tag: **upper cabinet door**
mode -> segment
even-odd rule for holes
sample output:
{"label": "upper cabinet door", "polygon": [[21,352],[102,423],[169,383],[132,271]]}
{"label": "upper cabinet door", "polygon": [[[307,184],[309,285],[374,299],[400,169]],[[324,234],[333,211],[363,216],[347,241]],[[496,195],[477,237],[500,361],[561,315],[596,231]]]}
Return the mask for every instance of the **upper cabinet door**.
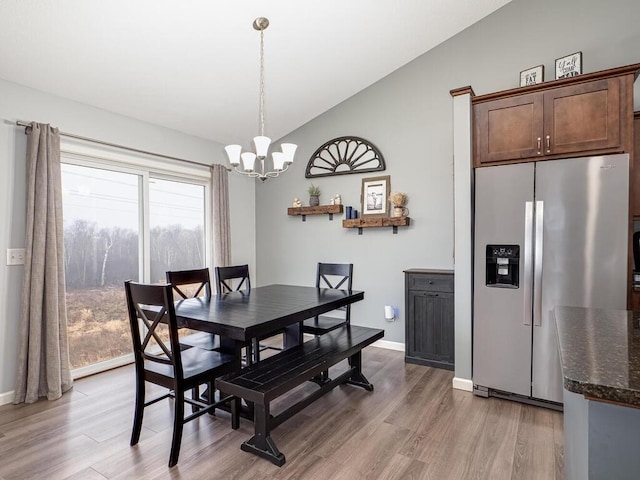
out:
{"label": "upper cabinet door", "polygon": [[632,133],[633,85],[640,68],[640,64],[636,64],[602,71],[489,94],[473,98],[474,144],[474,167],[501,164],[631,152],[633,138]]}
{"label": "upper cabinet door", "polygon": [[475,145],[475,153],[476,165],[487,163],[523,159],[541,156],[543,152],[543,93],[535,93],[517,96],[480,103],[474,105]]}
{"label": "upper cabinet door", "polygon": [[620,83],[618,78],[611,78],[552,89],[544,92],[544,155],[549,155],[589,151],[604,149],[615,149],[621,145],[620,113]]}

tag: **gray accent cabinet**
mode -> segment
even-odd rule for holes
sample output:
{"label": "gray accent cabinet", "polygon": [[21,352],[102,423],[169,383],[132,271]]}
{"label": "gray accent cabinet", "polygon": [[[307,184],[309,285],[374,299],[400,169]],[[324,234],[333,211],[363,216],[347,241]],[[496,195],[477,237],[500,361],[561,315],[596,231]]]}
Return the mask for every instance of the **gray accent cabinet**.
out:
{"label": "gray accent cabinet", "polygon": [[454,281],[453,270],[410,269],[405,271],[405,310],[406,314],[405,337],[405,362],[452,370],[454,370]]}

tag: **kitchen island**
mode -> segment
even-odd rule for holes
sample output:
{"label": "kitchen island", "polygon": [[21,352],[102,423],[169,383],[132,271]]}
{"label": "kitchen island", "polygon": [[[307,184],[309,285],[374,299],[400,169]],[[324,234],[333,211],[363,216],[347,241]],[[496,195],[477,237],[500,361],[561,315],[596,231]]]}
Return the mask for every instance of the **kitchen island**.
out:
{"label": "kitchen island", "polygon": [[640,478],[640,314],[621,310],[612,310],[572,307],[556,307],[554,311],[562,368],[564,391],[564,401],[565,475],[568,480],[581,479],[625,479]]}

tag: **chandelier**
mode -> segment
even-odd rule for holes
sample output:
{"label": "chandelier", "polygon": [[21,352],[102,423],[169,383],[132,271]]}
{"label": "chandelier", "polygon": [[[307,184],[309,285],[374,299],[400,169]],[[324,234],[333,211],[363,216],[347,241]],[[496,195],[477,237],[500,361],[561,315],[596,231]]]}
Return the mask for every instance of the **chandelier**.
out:
{"label": "chandelier", "polygon": [[[264,31],[269,25],[268,19],[264,17],[257,17],[253,23],[253,29],[260,31],[260,75],[259,114],[260,134],[254,138],[255,152],[242,152],[241,145],[227,145],[225,149],[231,165],[236,172],[265,181],[268,177],[276,177],[281,173],[287,170],[292,163],[297,145],[289,143],[281,144],[281,152],[272,152],[272,158],[273,170],[266,171],[265,162],[271,141],[264,133]],[[256,159],[260,162],[256,170]],[[242,168],[239,167],[242,160]]]}

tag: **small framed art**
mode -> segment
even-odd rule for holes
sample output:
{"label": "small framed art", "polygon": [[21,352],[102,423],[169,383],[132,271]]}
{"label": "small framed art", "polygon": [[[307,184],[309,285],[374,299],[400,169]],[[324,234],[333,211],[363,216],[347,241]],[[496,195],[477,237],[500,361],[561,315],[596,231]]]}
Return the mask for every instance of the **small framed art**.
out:
{"label": "small framed art", "polygon": [[361,203],[361,213],[363,217],[385,217],[389,216],[390,176],[383,176],[379,177],[362,178]]}
{"label": "small framed art", "polygon": [[566,78],[576,76],[582,74],[582,52],[577,52],[572,54],[565,56],[555,60],[555,78],[558,79]]}
{"label": "small framed art", "polygon": [[526,70],[520,72],[520,87],[538,84],[544,81],[544,65],[539,65]]}

